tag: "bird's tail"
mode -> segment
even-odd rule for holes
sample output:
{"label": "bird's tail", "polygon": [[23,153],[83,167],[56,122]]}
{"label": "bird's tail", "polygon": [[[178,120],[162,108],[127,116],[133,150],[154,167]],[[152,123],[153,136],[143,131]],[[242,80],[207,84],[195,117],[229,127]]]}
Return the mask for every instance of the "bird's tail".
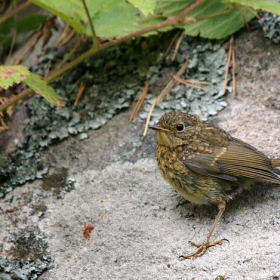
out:
{"label": "bird's tail", "polygon": [[280,167],[280,159],[272,159],[271,162],[271,164],[273,168],[278,167]]}

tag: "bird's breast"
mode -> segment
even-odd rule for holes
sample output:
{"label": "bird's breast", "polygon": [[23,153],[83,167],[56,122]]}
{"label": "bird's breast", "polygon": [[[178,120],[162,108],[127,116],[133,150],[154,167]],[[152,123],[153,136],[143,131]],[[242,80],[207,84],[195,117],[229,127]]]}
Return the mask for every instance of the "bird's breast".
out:
{"label": "bird's breast", "polygon": [[220,201],[225,199],[228,200],[227,195],[225,192],[228,188],[226,181],[221,185],[221,180],[210,176],[204,176],[194,172],[187,167],[182,160],[181,157],[178,157],[181,151],[180,146],[173,148],[168,147],[161,145],[157,145],[156,156],[158,163],[159,168],[162,175],[165,180],[182,196],[186,199],[194,203],[198,204],[202,204],[219,203]]}

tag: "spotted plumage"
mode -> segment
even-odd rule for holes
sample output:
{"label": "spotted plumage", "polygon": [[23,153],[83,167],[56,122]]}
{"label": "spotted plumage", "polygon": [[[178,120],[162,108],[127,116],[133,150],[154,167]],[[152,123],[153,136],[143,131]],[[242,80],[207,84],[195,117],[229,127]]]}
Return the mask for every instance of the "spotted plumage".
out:
{"label": "spotted plumage", "polygon": [[199,248],[197,252],[185,257],[195,256],[199,256],[204,253],[209,245],[209,239],[225,208],[226,202],[233,198],[239,193],[259,181],[265,181],[280,184],[280,171],[276,167],[280,167],[280,159],[273,160],[269,158],[252,146],[240,140],[233,137],[223,130],[210,124],[201,122],[196,116],[178,112],[171,112],[162,116],[158,124],[149,128],[157,131],[157,143],[156,156],[160,171],[164,179],[168,182],[186,199],[197,204],[217,204],[219,208],[219,212],[211,230],[205,241]]}

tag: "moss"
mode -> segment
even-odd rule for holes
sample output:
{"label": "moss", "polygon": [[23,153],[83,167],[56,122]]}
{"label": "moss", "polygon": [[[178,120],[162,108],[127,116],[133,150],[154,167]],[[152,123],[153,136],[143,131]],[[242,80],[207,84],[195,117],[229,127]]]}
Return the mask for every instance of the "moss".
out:
{"label": "moss", "polygon": [[42,186],[43,190],[48,191],[52,190],[57,197],[58,198],[63,198],[65,194],[65,193],[70,192],[73,188],[74,190],[74,183],[73,179],[68,178],[68,169],[64,168],[60,168],[62,169],[59,169],[54,173],[48,176],[45,176],[42,181],[43,181]]}
{"label": "moss", "polygon": [[47,270],[51,261],[50,256],[48,252],[48,245],[44,239],[44,235],[38,230],[25,230],[21,232],[12,236],[10,240],[14,244],[7,257],[0,258],[0,279],[20,279],[24,280],[31,279],[37,279],[43,272]]}
{"label": "moss", "polygon": [[47,253],[47,248],[48,248],[47,244],[43,239],[39,231],[25,231],[13,237],[14,245],[12,249],[12,254],[14,259],[16,260],[20,260],[21,262],[25,262],[28,260],[35,262],[39,260],[43,261]]}

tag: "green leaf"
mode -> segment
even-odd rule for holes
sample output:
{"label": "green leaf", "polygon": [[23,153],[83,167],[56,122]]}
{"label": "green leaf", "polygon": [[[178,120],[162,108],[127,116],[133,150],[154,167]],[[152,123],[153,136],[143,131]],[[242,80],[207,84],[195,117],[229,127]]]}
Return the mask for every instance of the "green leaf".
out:
{"label": "green leaf", "polygon": [[35,74],[31,73],[30,74],[26,80],[22,82],[24,82],[26,84],[31,88],[37,93],[45,98],[48,102],[57,106],[60,108],[64,107],[64,105],[63,103],[59,101],[59,97],[51,87],[47,85],[45,81],[43,81],[41,77]]}
{"label": "green leaf", "polygon": [[[153,12],[153,6],[154,0],[133,0],[133,5],[125,0],[96,0],[92,1],[88,0],[86,2],[97,36],[101,38],[114,38],[126,35],[152,25],[160,22],[161,20],[157,18],[145,18],[142,14]],[[53,0],[31,0],[32,3],[38,5],[63,19],[68,23],[79,33],[86,34],[88,37],[92,35],[88,25],[85,29],[83,23],[88,21],[83,7],[81,1],[73,0],[59,0],[61,1]],[[134,6],[139,6],[139,9]]]}
{"label": "green leaf", "polygon": [[[193,10],[187,14],[187,17],[196,19],[196,22],[184,25],[185,33],[191,36],[196,36],[200,35],[201,37],[213,39],[221,39],[230,35],[238,30],[245,25],[242,17],[239,11],[236,7],[229,6],[225,4],[221,3],[221,0],[206,0],[203,2]],[[157,4],[156,12],[159,12],[168,17],[173,16],[177,14],[195,2],[194,0],[190,1],[180,0],[172,1],[170,4],[170,1],[166,0],[160,0]],[[244,8],[240,7],[247,21],[251,20],[255,16],[252,14]],[[171,3],[175,6],[171,8]]]}
{"label": "green leaf", "polygon": [[224,1],[224,3],[229,4],[234,4],[245,5],[250,7],[254,9],[261,9],[270,12],[279,16],[280,14],[280,3],[275,1],[263,0],[226,0],[228,1]]}
{"label": "green leaf", "polygon": [[161,14],[166,17],[170,17],[174,16],[182,11],[188,7],[196,1],[197,0],[159,0],[157,1],[156,2],[156,6],[155,13],[157,14]]}
{"label": "green leaf", "polygon": [[85,27],[84,27],[82,22],[81,21],[86,18],[84,10],[81,1],[73,0],[66,0],[68,1],[62,0],[31,0],[29,1],[43,8],[44,9],[49,11],[65,20],[70,25],[79,33],[85,34]]}
{"label": "green leaf", "polygon": [[0,45],[4,48],[5,48],[9,49],[13,40],[12,36],[7,36],[9,37],[5,36],[0,36]]}
{"label": "green leaf", "polygon": [[146,16],[148,16],[148,14],[153,14],[154,12],[155,5],[155,1],[153,0],[128,0],[128,2],[129,2],[137,8]]}
{"label": "green leaf", "polygon": [[7,35],[10,33],[11,33],[12,30],[15,25],[14,19],[12,18],[10,18],[4,21],[0,24],[0,34]]}
{"label": "green leaf", "polygon": [[[156,23],[160,22],[160,20],[155,18],[148,20],[139,14],[142,13],[145,15],[151,13],[152,15],[155,7],[155,0],[93,0],[86,0],[87,7],[94,24],[95,29],[98,30],[98,36],[102,38],[107,38],[107,34],[110,34],[109,37],[118,37],[141,29]],[[77,0],[29,0],[33,3],[41,7],[62,18],[74,28],[77,32],[91,36],[90,30],[84,27],[83,23],[88,21],[81,1]],[[104,21],[106,25],[104,28],[100,24],[104,25]],[[109,33],[109,28],[111,29]]]}
{"label": "green leaf", "polygon": [[39,27],[42,23],[47,17],[48,16],[37,14],[33,14],[35,15],[30,15],[23,18],[16,23],[17,34],[18,33],[28,32],[29,31],[38,29]]}
{"label": "green leaf", "polygon": [[30,72],[27,67],[18,65],[16,66],[0,66],[0,87],[6,89],[16,83],[24,82],[27,85],[37,93],[44,97],[47,101],[61,108],[65,105],[59,101],[59,96],[55,93],[53,89],[47,85],[45,81],[43,81],[41,77],[37,75]]}
{"label": "green leaf", "polygon": [[[213,0],[211,1],[206,1],[203,6],[200,10],[196,9],[189,13],[188,16],[197,18],[201,18],[209,16],[216,14],[216,16],[214,17],[198,21],[195,23],[189,25],[185,25],[185,30],[186,34],[193,36],[199,35],[202,37],[213,39],[221,39],[226,37],[232,34],[244,26],[245,23],[239,10],[220,3],[220,0]],[[247,22],[251,20],[255,16],[244,8],[240,7],[241,10]]]}
{"label": "green leaf", "polygon": [[[108,39],[124,36],[159,23],[181,12],[192,4],[197,0],[157,0],[154,8],[155,0],[86,0],[87,7],[97,35],[98,37]],[[251,7],[260,7],[274,12],[278,12],[277,7],[280,5],[267,0],[228,0],[226,3],[221,0],[205,0],[193,10],[187,14],[187,18],[195,18],[197,22],[184,25],[178,23],[158,29],[161,31],[169,30],[177,26],[185,29],[185,33],[192,36],[199,36],[212,39],[220,39],[228,36],[244,26],[244,20],[237,7],[241,10],[244,17],[247,22],[255,16],[252,14],[241,5],[235,4],[246,4]],[[88,25],[84,25],[88,21],[81,1],[77,0],[31,0],[31,2],[38,5],[59,16],[71,25],[78,33],[82,33],[88,36],[93,36]],[[155,11],[156,14],[161,15],[158,17],[146,16]]]}
{"label": "green leaf", "polygon": [[139,10],[129,3],[125,1],[121,0],[115,0],[102,7],[103,9],[98,12],[93,18],[93,23],[95,27],[96,32],[99,37],[106,38],[111,38],[123,36],[150,26],[158,23],[163,20],[156,17],[146,18],[142,16]]}
{"label": "green leaf", "polygon": [[18,83],[22,82],[27,79],[28,75],[30,75],[30,74],[29,70],[25,67],[21,66],[0,66],[0,87],[6,89],[14,84],[12,83]]}

